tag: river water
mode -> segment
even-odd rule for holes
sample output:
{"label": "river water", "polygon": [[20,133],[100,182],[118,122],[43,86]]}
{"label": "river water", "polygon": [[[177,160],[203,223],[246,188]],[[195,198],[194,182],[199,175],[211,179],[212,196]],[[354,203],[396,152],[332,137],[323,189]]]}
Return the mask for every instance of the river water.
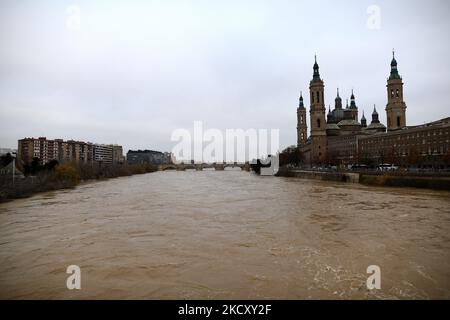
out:
{"label": "river water", "polygon": [[[283,299],[407,299],[450,298],[450,193],[425,190],[378,188],[357,185],[287,178],[262,177],[238,171],[165,172],[87,183],[73,189],[40,194],[28,199],[18,200],[0,205],[0,298],[13,299],[68,299]],[[66,286],[66,267],[77,264],[81,269],[81,290],[68,290]],[[366,286],[367,268],[370,264],[381,267],[381,290],[369,291]]]}

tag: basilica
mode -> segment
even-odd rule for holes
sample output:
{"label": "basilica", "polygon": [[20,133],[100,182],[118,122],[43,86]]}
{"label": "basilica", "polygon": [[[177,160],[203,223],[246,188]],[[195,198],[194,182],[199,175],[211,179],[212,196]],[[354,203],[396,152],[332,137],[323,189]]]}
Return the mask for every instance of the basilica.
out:
{"label": "basilica", "polygon": [[[309,113],[310,137],[308,133],[307,111],[305,107],[303,95],[300,94],[299,105],[297,112],[297,144],[305,163],[313,165],[330,164],[359,164],[364,161],[383,163],[388,160],[392,163],[404,163],[411,154],[418,154],[425,158],[434,156],[443,158],[449,151],[448,135],[449,135],[450,118],[443,119],[435,122],[418,126],[406,126],[406,105],[403,94],[403,80],[399,73],[397,60],[394,52],[390,67],[391,71],[387,81],[387,104],[385,109],[386,113],[387,125],[382,124],[379,119],[379,115],[374,105],[370,123],[369,124],[364,114],[359,119],[359,110],[353,90],[350,99],[344,107],[338,88],[333,111],[330,106],[327,111],[325,107],[324,94],[324,82],[320,76],[317,57],[313,67],[313,77],[310,83],[309,90],[310,108]],[[438,134],[443,140],[433,138]]]}

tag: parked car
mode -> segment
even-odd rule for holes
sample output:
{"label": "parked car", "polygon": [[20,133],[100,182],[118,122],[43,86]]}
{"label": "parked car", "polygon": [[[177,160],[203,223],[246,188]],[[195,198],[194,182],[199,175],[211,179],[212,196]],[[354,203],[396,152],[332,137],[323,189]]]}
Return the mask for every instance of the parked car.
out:
{"label": "parked car", "polygon": [[383,171],[394,171],[398,170],[398,167],[392,164],[383,164],[378,167],[378,170]]}

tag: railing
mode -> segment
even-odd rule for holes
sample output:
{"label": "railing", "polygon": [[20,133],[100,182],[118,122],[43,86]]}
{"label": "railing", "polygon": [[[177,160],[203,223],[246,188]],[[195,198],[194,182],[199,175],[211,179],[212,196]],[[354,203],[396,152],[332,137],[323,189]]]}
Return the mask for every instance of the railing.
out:
{"label": "railing", "polygon": [[403,169],[393,170],[362,169],[357,169],[353,170],[347,169],[335,169],[319,167],[315,168],[305,167],[289,167],[293,170],[298,170],[316,172],[341,173],[354,173],[370,175],[378,175],[401,176],[429,177],[450,177],[450,170],[422,170],[424,169],[416,170],[407,170]]}

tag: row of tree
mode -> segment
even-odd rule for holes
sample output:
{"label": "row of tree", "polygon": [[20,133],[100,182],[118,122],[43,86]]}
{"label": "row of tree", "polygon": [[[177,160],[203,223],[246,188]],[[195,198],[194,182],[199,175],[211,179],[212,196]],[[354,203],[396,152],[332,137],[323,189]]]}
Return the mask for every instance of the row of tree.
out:
{"label": "row of tree", "polygon": [[[142,164],[130,165],[126,164],[109,165],[97,163],[88,164],[68,163],[59,163],[55,160],[49,162],[44,165],[36,158],[29,164],[24,165],[22,169],[25,175],[25,179],[17,179],[14,182],[10,179],[0,179],[0,202],[9,199],[26,197],[35,193],[40,192],[74,187],[83,180],[113,178],[117,177],[130,176],[136,174],[142,174],[156,171],[157,167],[150,164]],[[2,164],[7,162],[7,158],[1,158]]]}

